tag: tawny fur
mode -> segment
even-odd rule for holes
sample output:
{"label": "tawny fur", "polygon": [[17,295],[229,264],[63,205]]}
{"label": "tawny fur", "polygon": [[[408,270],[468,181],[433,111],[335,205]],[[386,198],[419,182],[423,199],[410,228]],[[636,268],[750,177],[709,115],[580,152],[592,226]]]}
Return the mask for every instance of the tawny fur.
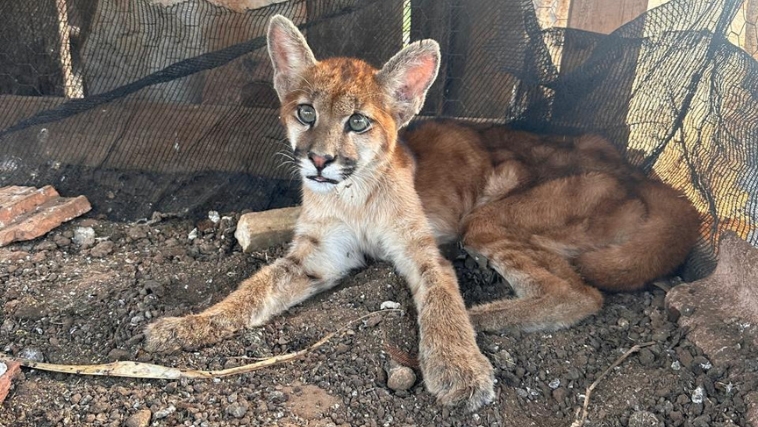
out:
{"label": "tawny fur", "polygon": [[417,123],[400,133],[419,163],[414,185],[439,242],[461,239],[465,246],[488,258],[493,268],[508,280],[519,297],[473,307],[469,310],[472,322],[478,330],[502,330],[513,327],[525,330],[559,329],[570,325],[598,311],[604,298],[597,288],[612,291],[636,291],[651,281],[674,273],[696,242],[700,223],[699,214],[684,195],[665,184],[646,177],[626,163],[616,149],[604,138],[594,135],[572,137],[541,135],[511,130],[504,126],[464,124],[445,119]]}
{"label": "tawny fur", "polygon": [[[439,64],[438,45],[432,41],[415,42],[392,58],[380,71],[357,59],[335,58],[316,61],[299,31],[286,18],[274,17],[269,28],[269,50],[275,70],[274,85],[282,103],[281,116],[303,177],[303,206],[289,253],[241,283],[226,299],[198,314],[159,320],[146,328],[146,350],[167,351],[205,346],[229,337],[242,328],[257,326],[316,293],[334,286],[341,277],[363,265],[366,256],[390,260],[409,285],[419,317],[419,362],[427,389],[445,404],[465,403],[472,410],[494,398],[492,367],[476,346],[474,327],[491,331],[515,327],[527,330],[552,329],[568,326],[598,311],[603,299],[597,288],[618,291],[638,289],[651,280],[672,273],[684,259],[697,237],[698,215],[687,199],[670,187],[648,179],[625,164],[613,147],[599,136],[565,137],[538,136],[497,126],[471,125],[449,121],[424,121],[398,133],[419,110]],[[488,258],[494,268],[511,283],[518,297],[465,309],[451,264],[440,255],[435,243],[457,240]],[[349,119],[355,112],[370,119],[371,127],[359,132],[349,129]],[[299,111],[305,105],[316,111],[313,123],[305,123]]]}

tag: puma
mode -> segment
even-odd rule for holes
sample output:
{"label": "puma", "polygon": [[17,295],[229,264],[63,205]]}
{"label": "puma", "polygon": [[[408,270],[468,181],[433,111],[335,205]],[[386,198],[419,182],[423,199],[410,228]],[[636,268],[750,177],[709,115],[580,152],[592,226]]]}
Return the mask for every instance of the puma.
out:
{"label": "puma", "polygon": [[[490,402],[494,398],[492,366],[477,347],[474,330],[500,330],[512,327],[532,330],[566,327],[600,310],[603,298],[598,288],[618,291],[638,289],[651,280],[673,272],[686,256],[698,235],[698,214],[682,194],[631,169],[609,143],[598,136],[550,137],[512,131],[502,126],[474,125],[451,121],[422,121],[402,130],[419,111],[440,66],[439,44],[431,40],[416,41],[395,55],[379,70],[358,59],[334,58],[317,61],[298,28],[283,16],[274,16],[268,28],[268,48],[274,70],[274,86],[281,102],[281,117],[302,177],[302,210],[288,254],[257,271],[225,299],[198,314],[162,318],[147,327],[145,348],[149,351],[172,351],[209,345],[229,337],[242,328],[258,326],[313,295],[334,286],[340,278],[364,264],[367,257],[389,260],[408,283],[419,318],[419,362],[426,387],[444,405],[464,404],[470,411]],[[440,253],[436,244],[461,239],[466,247],[488,258],[493,268],[510,282],[518,297],[466,309],[451,265]]]}

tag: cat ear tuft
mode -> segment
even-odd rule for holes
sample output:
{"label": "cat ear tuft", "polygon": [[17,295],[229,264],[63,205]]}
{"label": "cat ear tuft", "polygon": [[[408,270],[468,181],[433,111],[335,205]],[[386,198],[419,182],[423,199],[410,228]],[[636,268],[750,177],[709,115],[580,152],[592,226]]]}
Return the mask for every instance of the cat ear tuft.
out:
{"label": "cat ear tuft", "polygon": [[304,37],[297,27],[288,19],[281,15],[276,15],[271,18],[268,29],[268,50],[274,70],[274,87],[281,101],[293,89],[303,71],[315,64],[316,60]]}
{"label": "cat ear tuft", "polygon": [[428,90],[437,76],[440,62],[440,51],[438,43],[433,40],[421,40],[411,44],[392,57],[377,74],[379,81],[385,88],[393,101],[395,115],[398,122],[398,127],[404,126],[421,110]]}

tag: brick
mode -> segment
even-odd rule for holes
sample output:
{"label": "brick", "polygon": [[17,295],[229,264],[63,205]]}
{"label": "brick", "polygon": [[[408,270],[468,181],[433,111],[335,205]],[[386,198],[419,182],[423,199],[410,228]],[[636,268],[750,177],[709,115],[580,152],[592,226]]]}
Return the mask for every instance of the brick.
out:
{"label": "brick", "polygon": [[275,209],[266,211],[243,214],[238,223],[235,233],[235,237],[245,253],[263,249],[289,242],[292,238],[295,225],[301,209],[300,207],[295,207],[291,208]]}
{"label": "brick", "polygon": [[10,361],[5,362],[0,362],[0,364],[4,364],[7,368],[7,369],[3,375],[0,375],[0,404],[4,401],[8,394],[10,390],[12,382],[15,377],[20,371],[21,366],[18,362]]}
{"label": "brick", "polygon": [[47,201],[59,196],[56,190],[50,186],[46,186],[40,189],[32,187],[27,187],[11,186],[0,189],[0,228],[11,222],[14,218],[32,211],[38,206],[41,205]]}
{"label": "brick", "polygon": [[73,198],[66,198],[60,197],[55,189],[49,186],[38,189],[27,187],[12,186],[0,189],[0,247],[15,241],[30,240],[41,236],[63,223],[79,216],[89,211],[91,207],[86,197],[80,196]]}

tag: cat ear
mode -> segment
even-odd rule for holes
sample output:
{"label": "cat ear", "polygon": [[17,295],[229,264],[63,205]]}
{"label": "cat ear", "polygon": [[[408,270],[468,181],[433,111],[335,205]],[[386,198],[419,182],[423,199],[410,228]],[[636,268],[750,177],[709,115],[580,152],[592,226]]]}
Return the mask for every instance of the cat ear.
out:
{"label": "cat ear", "polygon": [[317,62],[303,35],[291,21],[282,15],[276,15],[271,18],[268,29],[268,50],[274,70],[274,87],[281,101],[293,89],[303,71]]}
{"label": "cat ear", "polygon": [[423,105],[427,91],[437,76],[440,62],[440,51],[438,43],[433,40],[421,40],[411,44],[392,57],[377,74],[379,81],[388,92],[394,104],[393,108],[399,128],[410,122],[412,117],[420,111]]}

